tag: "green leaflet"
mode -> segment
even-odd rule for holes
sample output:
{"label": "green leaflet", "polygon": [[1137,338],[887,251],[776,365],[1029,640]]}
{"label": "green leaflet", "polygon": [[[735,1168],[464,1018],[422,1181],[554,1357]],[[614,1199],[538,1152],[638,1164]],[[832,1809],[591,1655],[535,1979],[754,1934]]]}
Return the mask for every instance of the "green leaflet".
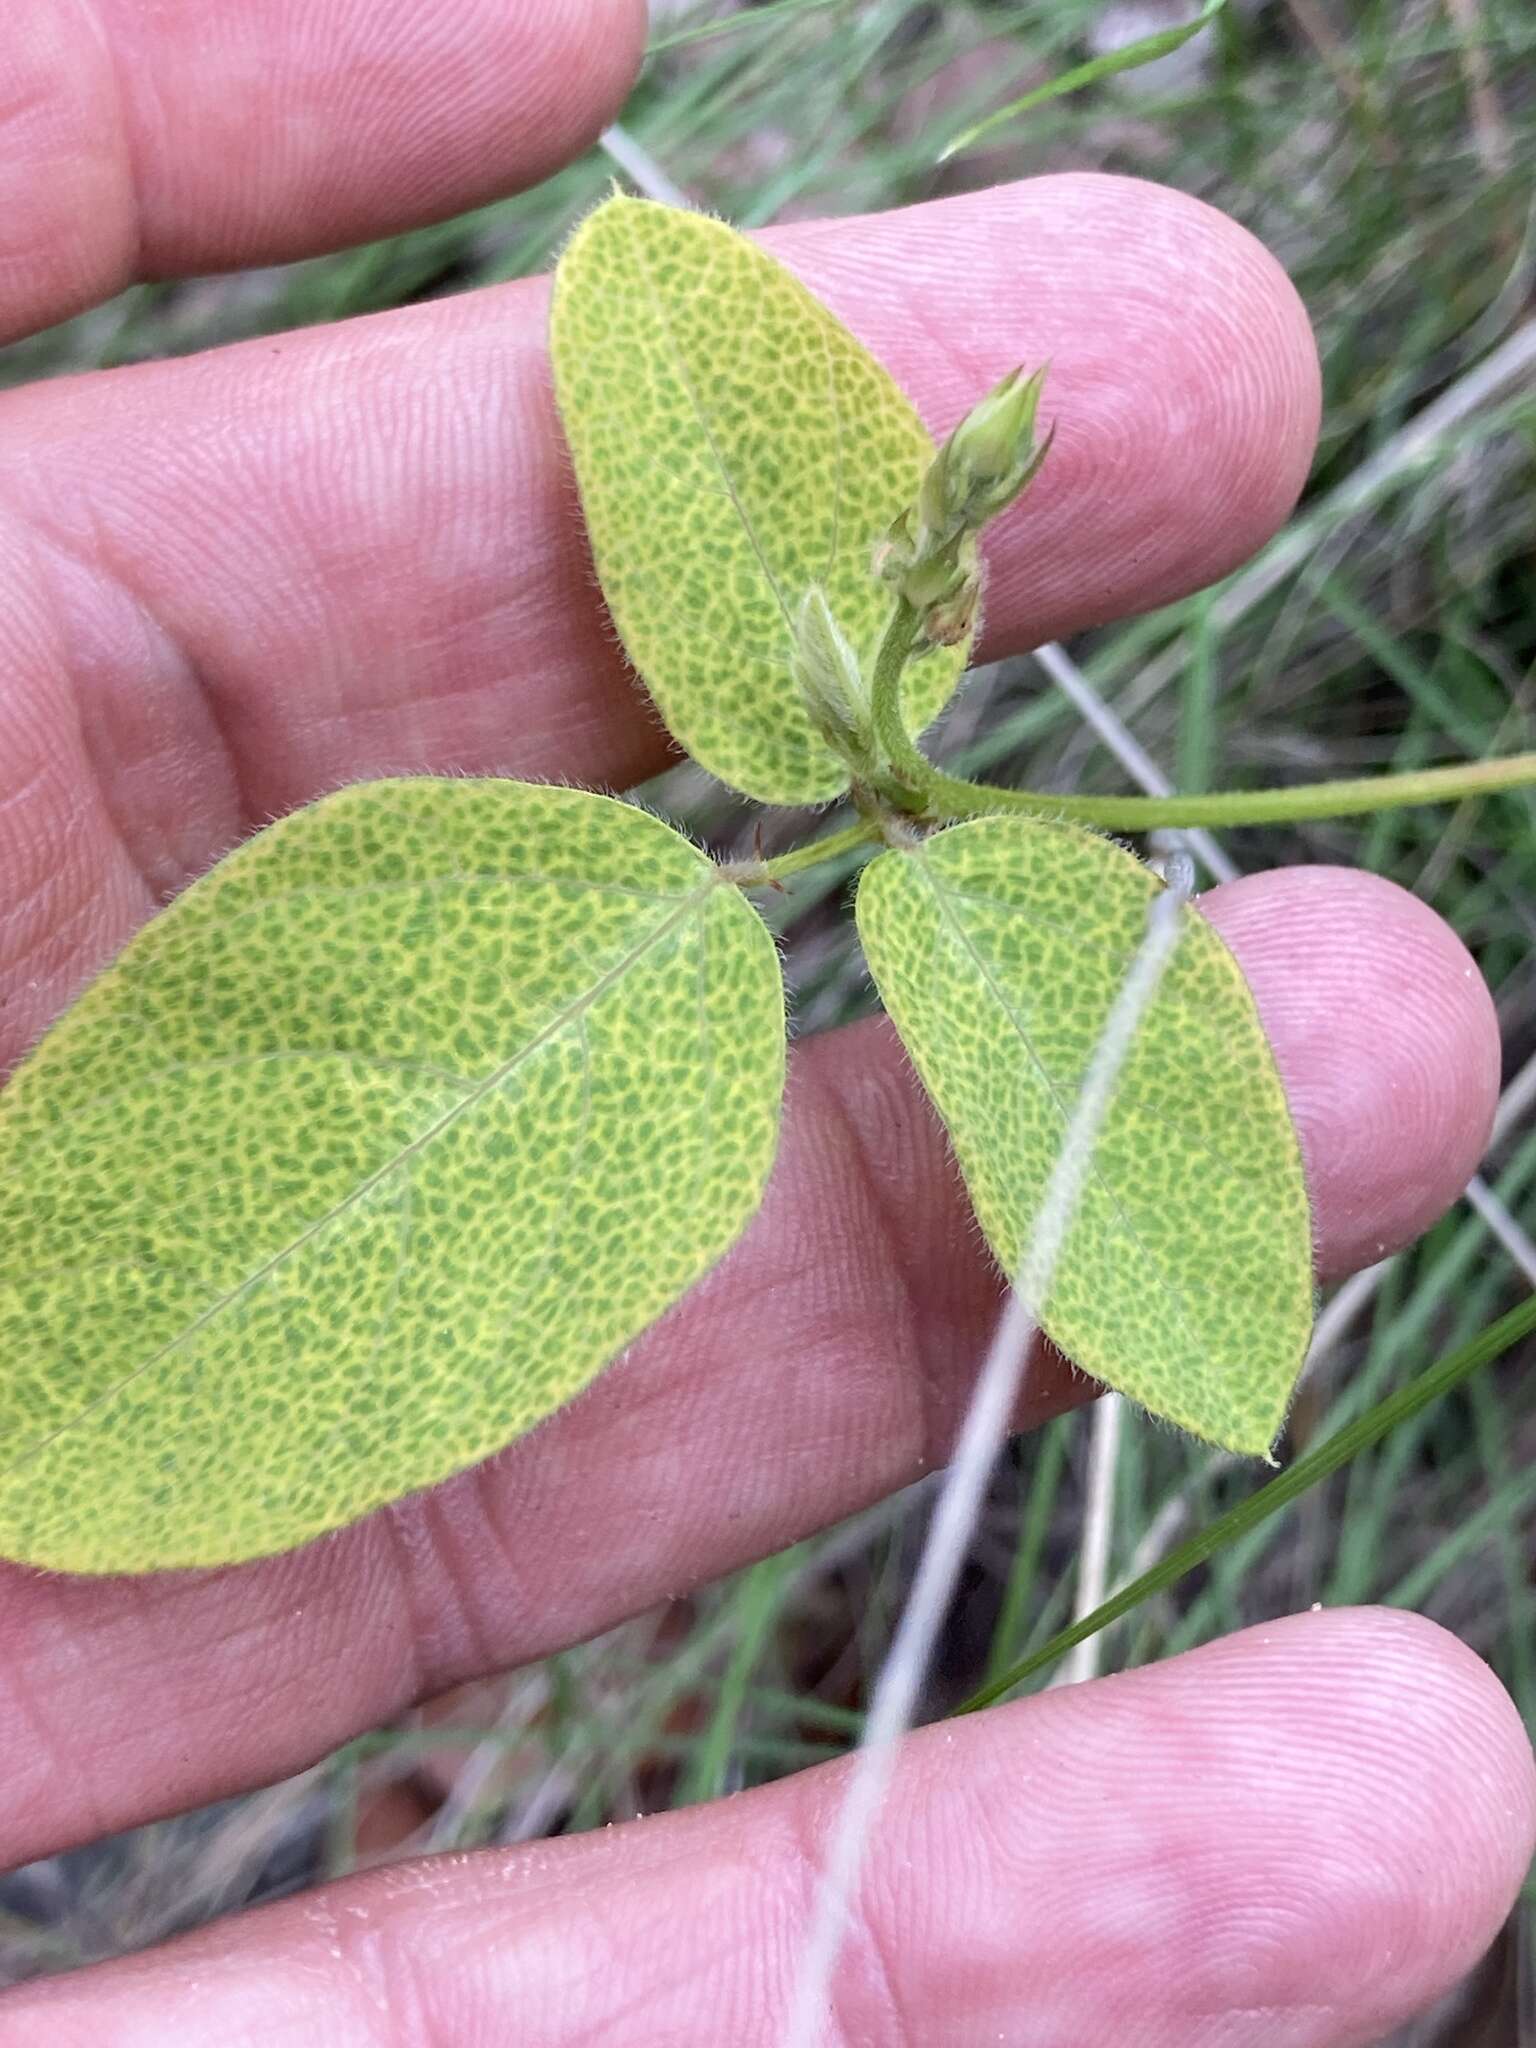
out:
{"label": "green leaflet", "polygon": [[[1194,1433],[1239,1452],[1264,1454],[1278,1432],[1310,1335],[1313,1300],[1309,1214],[1300,1154],[1283,1091],[1246,982],[1214,930],[1193,912],[1128,1057],[1041,1318],[1049,1335],[1085,1371]],[[864,873],[858,899],[858,925],[880,994],[951,1134],[981,1225],[1006,1271],[1017,1271],[1083,1075],[1116,992],[1141,941],[1156,877],[1123,850],[1072,825],[992,817],[943,831],[913,851],[880,855]]]}
{"label": "green leaflet", "polygon": [[[551,341],[556,387],[603,592],[628,652],[676,738],[712,773],[767,803],[801,804],[832,798],[848,786],[848,770],[812,724],[790,665],[791,625],[810,586],[823,586],[832,612],[868,672],[891,602],[869,571],[874,545],[913,499],[934,447],[908,401],[885,371],[785,269],[720,221],[651,203],[615,197],[590,215],[565,251],[555,281]],[[966,666],[964,646],[931,653],[910,672],[905,688],[913,733],[932,722]]]}
{"label": "green leaflet", "polygon": [[290,1546],[484,1457],[561,1405],[723,1254],[756,1209],[774,1152],[785,1045],[782,987],[772,940],[750,905],[676,832],[637,808],[584,792],[495,781],[414,780],[355,786],[283,821],[238,850],[146,929],[39,1047],[0,1098],[0,1553],[77,1571],[223,1563]]}

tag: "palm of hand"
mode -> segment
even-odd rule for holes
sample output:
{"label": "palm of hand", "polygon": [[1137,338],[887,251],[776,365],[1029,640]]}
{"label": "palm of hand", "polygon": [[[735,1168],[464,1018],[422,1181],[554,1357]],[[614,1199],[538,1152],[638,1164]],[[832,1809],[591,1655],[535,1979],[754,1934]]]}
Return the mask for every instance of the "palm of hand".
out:
{"label": "palm of hand", "polygon": [[[661,743],[623,678],[595,611],[542,364],[543,288],[524,284],[350,326],[10,395],[0,405],[9,490],[0,515],[0,1055],[10,1062],[150,910],[251,826],[346,779],[454,767],[624,785],[656,767]],[[946,1155],[881,1024],[801,1047],[770,1200],[717,1286],[682,1306],[618,1374],[526,1445],[304,1553],[232,1572],[119,1583],[0,1577],[13,1861],[295,1769],[355,1731],[471,1673],[536,1656],[878,1498],[943,1456],[997,1300]],[[911,1741],[838,1985],[840,2039],[893,2040],[1369,2041],[1464,1969],[1498,1922],[1527,1859],[1533,1806],[1528,1749],[1508,1701],[1469,1652],[1410,1616],[1306,1615],[1125,1678],[1028,1702]],[[942,425],[1007,364],[1052,356],[1066,432],[1041,486],[994,548],[988,644],[998,653],[1161,601],[1223,573],[1283,518],[1310,457],[1317,379],[1303,314],[1273,264],[1230,224],[1175,195],[1111,179],[1069,178],[782,236],[777,244]],[[239,6],[217,51],[168,20],[118,25],[115,64],[42,0],[17,99],[11,217],[0,313],[15,331],[62,315],[130,274],[275,258],[447,211],[546,170],[596,126],[633,67],[643,9],[581,0],[542,13],[329,5],[321,67],[308,15]],[[774,2040],[835,1772],[605,1836],[356,1881],[125,1963],[0,1999],[0,2048],[25,2042],[410,2041]],[[1497,1081],[1491,1010],[1455,939],[1420,905],[1369,877],[1315,868],[1255,878],[1206,900],[1251,980],[1303,1131],[1324,1270],[1344,1271],[1421,1229],[1472,1171]],[[1049,1367],[1035,1378],[1025,1426],[1077,1397]],[[430,57],[410,25],[433,13]]]}

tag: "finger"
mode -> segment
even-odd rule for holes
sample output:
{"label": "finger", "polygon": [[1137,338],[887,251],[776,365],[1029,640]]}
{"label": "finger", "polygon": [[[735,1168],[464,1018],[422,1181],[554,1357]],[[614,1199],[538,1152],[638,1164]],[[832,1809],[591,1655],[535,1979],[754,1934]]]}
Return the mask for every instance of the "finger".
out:
{"label": "finger", "polygon": [[1323,1278],[1334,1277],[1371,1265],[1421,1235],[1468,1182],[1487,1146],[1502,1074],[1498,1015],[1475,962],[1436,915],[1382,879],[1356,871],[1316,865],[1253,876],[1212,892],[1201,905],[1238,957],[1256,996],[1302,1140]]}
{"label": "finger", "polygon": [[205,0],[93,0],[22,0],[0,69],[0,337],[61,318],[139,278],[279,261],[437,219],[548,175],[591,140],[626,95],[641,59],[647,12],[642,0],[374,0],[222,0],[213,34]]}
{"label": "finger", "polygon": [[[0,878],[0,961],[10,959],[20,999],[0,1025],[19,1046],[123,940],[134,921],[252,826],[343,781],[392,772],[482,770],[626,786],[661,765],[665,742],[620,663],[596,599],[548,384],[542,284],[492,291],[336,328],[12,395],[0,402],[0,446],[13,520],[0,526],[0,657],[13,684],[0,709]],[[1051,178],[881,217],[790,230],[775,242],[888,363],[939,430],[1010,364],[1049,357],[1057,443],[1038,485],[999,529],[993,549],[990,652],[1027,644],[1172,597],[1224,572],[1274,530],[1300,487],[1315,431],[1317,371],[1305,315],[1284,275],[1242,229],[1184,196],[1122,179]]]}
{"label": "finger", "polygon": [[[1293,1618],[1123,1677],[1055,1692],[909,1738],[874,1834],[835,1982],[827,2039],[887,2048],[908,2044],[1136,2042],[1138,2048],[1338,2048],[1374,2042],[1452,1985],[1486,1948],[1518,1892],[1536,1830],[1531,1752],[1514,1706],[1479,1659],[1431,1623],[1391,1611],[1348,1610]],[[0,1999],[0,2048],[47,2039],[58,2048],[194,2048],[322,2039],[338,2048],[438,2048],[514,2036],[523,2048],[718,2040],[769,2048],[781,2039],[819,1871],[847,1776],[841,1763],[718,1804],[549,1843],[385,1871],[224,1923],[150,1953]]]}
{"label": "finger", "polygon": [[[20,1858],[297,1768],[416,1697],[554,1649],[861,1508],[945,1458],[998,1305],[998,1289],[935,1120],[921,1101],[888,1026],[873,1023],[805,1045],[795,1065],[782,1151],[762,1214],[733,1255],[584,1396],[528,1439],[455,1481],[284,1559],[219,1573],[82,1582],[13,1570],[0,1574],[0,1760],[7,1777],[4,1853]],[[1205,900],[1243,958],[1294,1100],[1313,1184],[1318,1255],[1326,1268],[1358,1256],[1363,1214],[1380,1219],[1371,1248],[1421,1229],[1470,1172],[1497,1088],[1496,1039],[1489,1002],[1457,939],[1415,897],[1364,874],[1304,869],[1254,879]],[[1035,1421],[1087,1392],[1058,1363],[1035,1374],[1019,1420]],[[1360,977],[1362,949],[1411,973],[1414,1001]],[[1291,991],[1298,974],[1310,983],[1316,1008]]]}

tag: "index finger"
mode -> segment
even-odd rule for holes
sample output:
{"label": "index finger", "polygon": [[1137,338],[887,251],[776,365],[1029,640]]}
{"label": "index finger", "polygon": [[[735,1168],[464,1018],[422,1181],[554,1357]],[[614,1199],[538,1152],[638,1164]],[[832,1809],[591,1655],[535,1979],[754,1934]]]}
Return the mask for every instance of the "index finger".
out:
{"label": "index finger", "polygon": [[156,0],[10,0],[0,64],[0,339],[61,318],[139,278],[273,262],[365,240],[458,211],[546,176],[587,143],[621,103],[639,65],[647,19],[644,0],[304,0]]}
{"label": "index finger", "polygon": [[[544,342],[545,285],[518,284],[188,359],[44,385],[0,397],[0,670],[0,961],[12,963],[17,998],[0,1017],[0,1067],[156,905],[251,828],[346,781],[397,773],[488,772],[625,787],[659,769],[665,740],[622,665],[595,595],[566,453],[553,412]],[[1050,357],[1055,447],[1036,486],[990,535],[986,638],[994,656],[1165,601],[1223,574],[1270,535],[1293,503],[1311,457],[1318,407],[1318,367],[1304,308],[1274,259],[1233,222],[1181,194],[1124,178],[1072,174],[872,217],[793,227],[772,244],[890,368],[935,432],[944,432],[1005,369]]]}

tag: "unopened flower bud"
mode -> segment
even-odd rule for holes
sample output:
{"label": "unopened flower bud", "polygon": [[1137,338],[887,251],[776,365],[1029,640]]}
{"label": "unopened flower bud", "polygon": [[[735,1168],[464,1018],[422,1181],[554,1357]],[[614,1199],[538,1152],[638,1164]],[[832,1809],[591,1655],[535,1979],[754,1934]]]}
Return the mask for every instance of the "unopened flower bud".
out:
{"label": "unopened flower bud", "polygon": [[869,701],[858,657],[834,617],[821,587],[813,585],[806,593],[795,620],[793,657],[795,673],[814,723],[830,745],[846,757],[855,759],[867,752],[869,740]]}
{"label": "unopened flower bud", "polygon": [[1045,375],[1043,367],[1027,377],[1021,367],[1006,375],[957,427],[949,441],[953,466],[978,486],[1002,483],[1032,456],[1034,426]]}
{"label": "unopened flower bud", "polygon": [[1019,368],[1005,376],[954,429],[927,472],[919,491],[918,512],[924,532],[939,544],[961,531],[976,531],[1017,497],[1038,469],[1048,446],[1035,445],[1034,430],[1045,373],[1043,368],[1028,376]]}

